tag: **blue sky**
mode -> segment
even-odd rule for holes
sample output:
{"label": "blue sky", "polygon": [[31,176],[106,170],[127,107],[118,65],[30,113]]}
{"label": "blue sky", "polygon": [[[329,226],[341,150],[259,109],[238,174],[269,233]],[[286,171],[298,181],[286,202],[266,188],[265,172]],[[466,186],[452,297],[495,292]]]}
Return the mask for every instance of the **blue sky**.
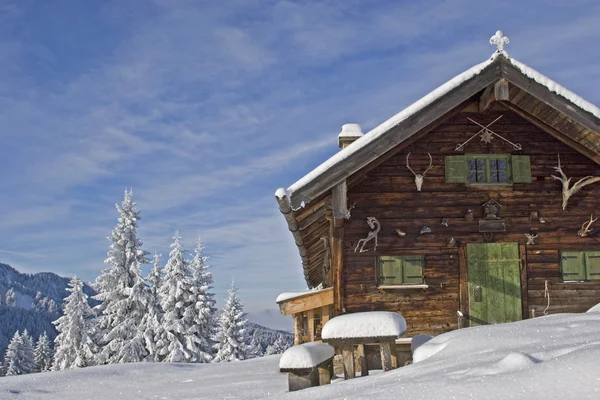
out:
{"label": "blue sky", "polygon": [[279,292],[305,289],[299,256],[272,194],[280,186],[286,187],[337,151],[336,137],[342,124],[356,121],[366,132],[450,78],[493,54],[488,39],[499,28],[512,40],[506,51],[594,103],[600,105],[600,54],[598,50],[600,4],[596,1],[424,1],[223,1],[47,1],[0,1],[0,146],[1,178],[0,260],[26,272],[52,271],[93,281],[102,268],[117,215],[114,204],[122,199],[124,189],[131,186],[143,218],[138,232],[146,250],[167,256],[174,231],[178,229],[188,249],[200,234],[213,267],[220,306],[233,276],[248,312],[277,307],[273,301]]}

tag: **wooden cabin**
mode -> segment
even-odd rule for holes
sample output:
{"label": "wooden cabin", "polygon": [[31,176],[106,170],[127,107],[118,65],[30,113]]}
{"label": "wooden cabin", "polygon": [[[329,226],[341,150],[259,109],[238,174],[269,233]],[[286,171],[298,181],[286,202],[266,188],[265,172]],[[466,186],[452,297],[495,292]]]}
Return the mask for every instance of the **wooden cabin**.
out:
{"label": "wooden cabin", "polygon": [[331,316],[371,310],[396,311],[404,316],[408,325],[407,338],[419,334],[435,335],[462,327],[506,322],[564,312],[583,312],[600,301],[600,229],[593,229],[596,216],[600,215],[600,109],[529,67],[511,57],[500,47],[491,58],[464,72],[364,135],[356,124],[345,125],[339,138],[341,150],[287,189],[278,189],[276,198],[298,248],[307,285],[323,289],[284,299],[278,303],[283,314],[295,316],[296,343],[319,339],[320,326]]}

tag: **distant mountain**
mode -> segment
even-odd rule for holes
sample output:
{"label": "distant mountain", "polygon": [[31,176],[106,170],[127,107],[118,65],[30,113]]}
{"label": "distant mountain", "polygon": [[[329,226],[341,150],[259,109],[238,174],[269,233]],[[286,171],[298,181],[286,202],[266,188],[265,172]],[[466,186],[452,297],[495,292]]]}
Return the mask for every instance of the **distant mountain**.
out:
{"label": "distant mountain", "polygon": [[283,316],[278,309],[266,309],[258,312],[248,313],[247,318],[254,323],[266,327],[273,329],[278,330],[289,332],[293,332],[293,320],[291,316]]}
{"label": "distant mountain", "polygon": [[[58,318],[64,298],[69,294],[66,290],[70,278],[61,277],[53,273],[41,273],[31,274],[21,273],[9,265],[0,263],[0,361],[4,356],[6,348],[16,329],[22,332],[25,328],[35,339],[46,330],[50,340],[53,340],[57,333],[51,322]],[[16,306],[11,306],[6,303],[6,294],[11,288],[16,298]],[[94,290],[86,284],[83,291],[90,296],[95,294]]]}
{"label": "distant mountain", "polygon": [[[251,352],[254,352],[254,356],[259,356],[282,353],[287,348],[292,346],[294,341],[294,336],[292,333],[280,330],[271,329],[251,322],[248,322],[246,326]],[[283,342],[284,346],[278,348],[272,347],[270,350],[269,347],[276,346],[278,340]]]}

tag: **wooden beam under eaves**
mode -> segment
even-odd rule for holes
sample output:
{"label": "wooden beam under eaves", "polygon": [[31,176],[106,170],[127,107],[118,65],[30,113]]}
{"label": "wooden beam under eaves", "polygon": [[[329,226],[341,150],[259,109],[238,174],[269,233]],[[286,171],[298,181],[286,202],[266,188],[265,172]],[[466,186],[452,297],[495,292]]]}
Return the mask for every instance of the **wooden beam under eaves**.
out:
{"label": "wooden beam under eaves", "polygon": [[479,112],[483,113],[489,109],[495,102],[500,101],[505,101],[509,100],[509,87],[508,83],[505,79],[501,79],[489,86],[484,90],[480,98],[479,105]]}

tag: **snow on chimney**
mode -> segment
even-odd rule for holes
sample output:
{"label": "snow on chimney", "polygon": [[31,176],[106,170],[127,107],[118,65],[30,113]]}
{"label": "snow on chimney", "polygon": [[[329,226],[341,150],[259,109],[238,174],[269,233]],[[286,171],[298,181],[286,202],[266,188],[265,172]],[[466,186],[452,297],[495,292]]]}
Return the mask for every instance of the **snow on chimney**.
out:
{"label": "snow on chimney", "polygon": [[359,124],[353,123],[344,124],[341,131],[338,136],[338,143],[339,147],[343,149],[356,140],[364,135]]}

